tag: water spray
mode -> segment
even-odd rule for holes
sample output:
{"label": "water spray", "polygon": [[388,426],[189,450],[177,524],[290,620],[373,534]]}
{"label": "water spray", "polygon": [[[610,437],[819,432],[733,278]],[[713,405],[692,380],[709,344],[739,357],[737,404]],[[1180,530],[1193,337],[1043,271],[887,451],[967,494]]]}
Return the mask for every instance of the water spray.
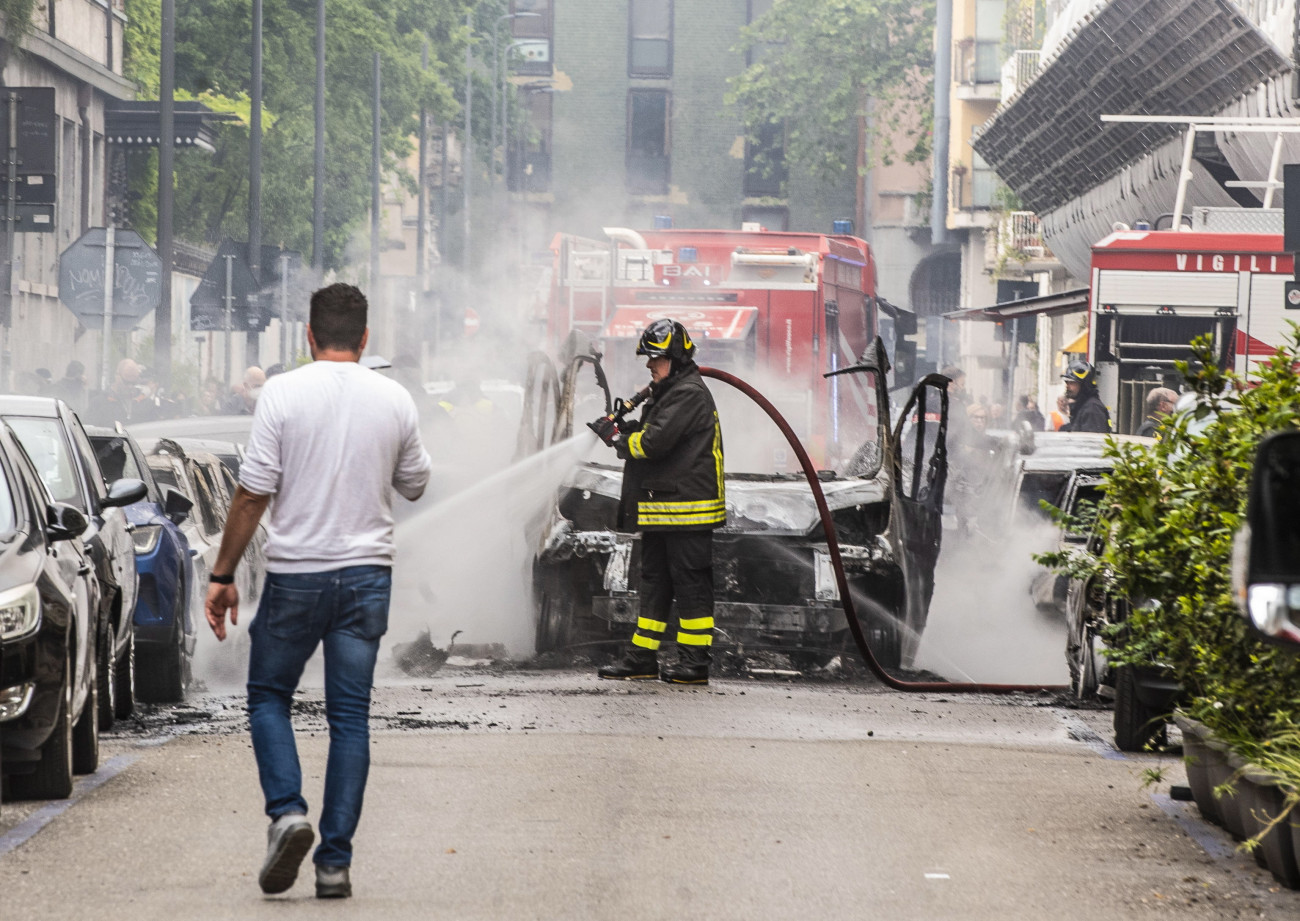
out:
{"label": "water spray", "polygon": [[890,675],[878,662],[867,641],[859,621],[843,566],[836,529],[815,469],[808,454],[788,423],[774,405],[753,387],[730,373],[709,367],[700,367],[700,375],[728,384],[745,395],[766,412],[782,433],[798,459],[815,501],[827,542],[828,554],[835,576],[847,623],[859,652],[874,675],[887,686],[897,690],[912,692],[999,693],[1055,691],[1067,690],[1062,686],[995,684],[968,682],[930,682],[904,681]]}

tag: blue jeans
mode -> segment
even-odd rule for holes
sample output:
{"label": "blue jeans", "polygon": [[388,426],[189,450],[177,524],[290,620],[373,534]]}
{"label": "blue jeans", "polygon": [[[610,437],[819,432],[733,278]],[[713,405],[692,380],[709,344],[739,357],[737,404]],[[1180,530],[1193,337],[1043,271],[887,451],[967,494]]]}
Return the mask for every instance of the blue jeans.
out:
{"label": "blue jeans", "polygon": [[313,859],[319,866],[350,867],[353,838],[362,807],[369,766],[369,727],[370,695],[380,639],[386,631],[391,588],[391,568],[381,566],[355,566],[330,571],[290,574],[268,573],[256,616],[249,629],[251,645],[248,684],[248,707],[253,746],[268,816],[273,820],[286,813],[307,813],[307,804],[301,793],[301,771],[290,714],[293,694],[306,663],[320,643],[324,645],[326,710],[330,736],[323,805],[318,825],[321,840]]}

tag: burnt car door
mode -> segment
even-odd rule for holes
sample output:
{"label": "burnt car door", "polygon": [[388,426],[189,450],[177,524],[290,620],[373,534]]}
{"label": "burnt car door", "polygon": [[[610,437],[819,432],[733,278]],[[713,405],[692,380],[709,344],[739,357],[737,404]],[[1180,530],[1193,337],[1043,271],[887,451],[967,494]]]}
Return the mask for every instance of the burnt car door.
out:
{"label": "burnt car door", "polygon": [[903,574],[905,596],[899,606],[903,629],[901,665],[911,667],[925,624],[934,587],[934,572],[941,546],[943,498],[947,475],[948,378],[933,373],[926,376],[915,388],[895,423],[890,448],[891,487],[894,497],[890,529],[895,540]]}

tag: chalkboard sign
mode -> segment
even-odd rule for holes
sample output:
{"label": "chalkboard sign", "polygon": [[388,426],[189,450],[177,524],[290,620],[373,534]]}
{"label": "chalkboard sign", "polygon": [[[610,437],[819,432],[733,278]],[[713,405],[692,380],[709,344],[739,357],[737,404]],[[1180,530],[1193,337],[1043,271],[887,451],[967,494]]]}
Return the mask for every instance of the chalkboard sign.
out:
{"label": "chalkboard sign", "polygon": [[56,133],[55,90],[51,87],[13,87],[0,89],[0,147],[8,144],[8,94],[12,92],[18,95],[18,173],[23,174],[52,174],[56,172]]}

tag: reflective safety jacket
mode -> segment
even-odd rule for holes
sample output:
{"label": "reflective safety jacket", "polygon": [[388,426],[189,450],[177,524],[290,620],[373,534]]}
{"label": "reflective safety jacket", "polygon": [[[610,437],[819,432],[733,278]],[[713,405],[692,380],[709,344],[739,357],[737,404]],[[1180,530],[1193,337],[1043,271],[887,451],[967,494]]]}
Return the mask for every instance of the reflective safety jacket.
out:
{"label": "reflective safety jacket", "polygon": [[653,389],[639,422],[622,425],[624,435],[616,444],[618,455],[626,461],[623,475],[619,526],[647,531],[711,530],[722,526],[726,519],[723,450],[720,426],[714,401],[694,362],[688,362]]}

